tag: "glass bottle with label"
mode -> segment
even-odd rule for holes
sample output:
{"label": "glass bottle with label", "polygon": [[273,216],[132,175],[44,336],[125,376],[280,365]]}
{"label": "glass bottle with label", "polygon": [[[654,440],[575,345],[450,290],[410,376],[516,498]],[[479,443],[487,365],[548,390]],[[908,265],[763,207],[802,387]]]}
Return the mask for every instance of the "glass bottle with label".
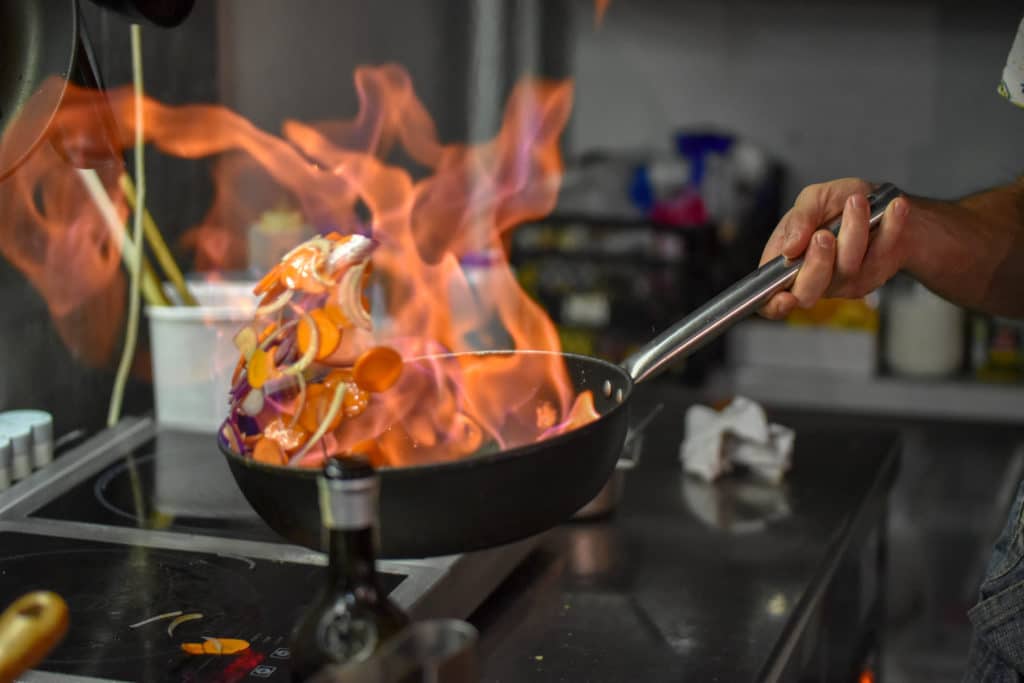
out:
{"label": "glass bottle with label", "polygon": [[367,459],[353,456],[328,458],[318,482],[320,507],[324,531],[328,536],[328,567],[325,586],[295,628],[291,643],[291,664],[293,681],[307,680],[324,666],[365,660],[378,650],[383,643],[406,627],[411,621],[388,597],[376,573],[376,556],[379,478]]}

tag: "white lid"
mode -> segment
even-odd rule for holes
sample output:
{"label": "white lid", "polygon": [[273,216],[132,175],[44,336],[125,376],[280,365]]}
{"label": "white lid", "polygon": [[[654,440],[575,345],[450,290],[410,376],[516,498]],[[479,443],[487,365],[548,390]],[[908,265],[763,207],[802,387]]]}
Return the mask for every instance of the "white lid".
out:
{"label": "white lid", "polygon": [[17,428],[27,428],[31,430],[32,437],[37,445],[53,442],[53,420],[51,415],[45,411],[25,409],[0,412],[0,423],[12,425]]}
{"label": "white lid", "polygon": [[31,446],[31,427],[9,423],[5,421],[0,421],[0,437],[6,437],[10,442],[14,457],[23,456],[28,456]]}

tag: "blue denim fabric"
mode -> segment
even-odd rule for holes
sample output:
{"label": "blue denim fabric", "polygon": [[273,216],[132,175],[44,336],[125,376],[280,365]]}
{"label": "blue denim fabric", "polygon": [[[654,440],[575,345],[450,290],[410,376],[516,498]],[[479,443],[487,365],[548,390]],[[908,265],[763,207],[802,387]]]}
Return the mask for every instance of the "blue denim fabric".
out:
{"label": "blue denim fabric", "polygon": [[1017,493],[1005,526],[996,543],[980,589],[979,602],[968,612],[974,631],[964,678],[965,683],[1015,683],[1024,681],[1024,481],[1018,487]]}

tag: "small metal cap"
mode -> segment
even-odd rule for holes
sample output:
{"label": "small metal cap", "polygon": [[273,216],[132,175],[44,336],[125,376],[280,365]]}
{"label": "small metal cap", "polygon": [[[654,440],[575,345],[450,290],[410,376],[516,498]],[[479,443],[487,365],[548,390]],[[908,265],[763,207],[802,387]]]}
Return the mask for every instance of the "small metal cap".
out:
{"label": "small metal cap", "polygon": [[46,465],[53,460],[53,420],[51,415],[43,410],[14,410],[0,413],[0,423],[6,423],[11,424],[18,428],[29,428],[32,437],[31,458],[33,467],[37,469]]}
{"label": "small metal cap", "polygon": [[9,438],[12,447],[11,470],[11,478],[13,482],[30,475],[32,467],[31,445],[32,441],[30,428],[4,421],[0,421],[0,435]]}
{"label": "small metal cap", "polygon": [[361,455],[340,455],[326,458],[323,467],[323,476],[330,481],[339,481],[372,478],[376,477],[376,472],[369,459]]}
{"label": "small metal cap", "polygon": [[322,524],[327,529],[358,529],[376,526],[379,489],[379,479],[376,471],[365,456],[332,456],[325,460],[321,475],[318,479],[319,498]]}
{"label": "small metal cap", "polygon": [[13,456],[13,447],[10,438],[0,434],[0,492],[11,485],[11,472]]}

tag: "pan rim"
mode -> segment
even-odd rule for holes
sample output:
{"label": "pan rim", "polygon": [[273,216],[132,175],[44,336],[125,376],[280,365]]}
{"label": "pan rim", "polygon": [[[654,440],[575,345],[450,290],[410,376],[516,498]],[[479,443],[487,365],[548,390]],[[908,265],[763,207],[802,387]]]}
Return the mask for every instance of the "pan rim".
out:
{"label": "pan rim", "polygon": [[[557,356],[601,367],[619,374],[624,381],[622,400],[593,422],[551,438],[480,456],[463,458],[446,462],[430,463],[399,467],[383,467],[376,469],[381,477],[394,478],[441,470],[450,471],[513,460],[542,444],[546,447],[556,447],[583,433],[597,429],[599,424],[625,408],[634,388],[634,383],[628,372],[621,366],[602,359],[581,354],[541,350],[498,350],[471,351],[424,355],[411,358],[410,361],[465,356],[498,355],[540,355]],[[319,469],[271,465],[246,458],[232,450],[227,444],[220,429],[216,436],[218,447],[224,455],[247,467],[272,473],[286,473],[293,476],[306,477],[317,477]]]}
{"label": "pan rim", "polygon": [[[0,120],[0,136],[5,135],[8,130],[16,121],[28,100],[32,98],[42,87],[47,77],[55,75],[60,78],[60,87],[57,96],[57,106],[50,113],[35,139],[18,154],[17,158],[10,162],[9,168],[0,167],[0,181],[10,177],[39,147],[47,138],[46,132],[50,129],[67,92],[77,56],[76,49],[80,42],[81,21],[79,0],[62,0],[69,5],[70,34],[69,49],[65,59],[60,60],[63,74],[43,74],[36,78],[28,95],[10,112],[5,111]],[[52,6],[47,2],[47,8]],[[48,21],[53,22],[51,17]]]}

